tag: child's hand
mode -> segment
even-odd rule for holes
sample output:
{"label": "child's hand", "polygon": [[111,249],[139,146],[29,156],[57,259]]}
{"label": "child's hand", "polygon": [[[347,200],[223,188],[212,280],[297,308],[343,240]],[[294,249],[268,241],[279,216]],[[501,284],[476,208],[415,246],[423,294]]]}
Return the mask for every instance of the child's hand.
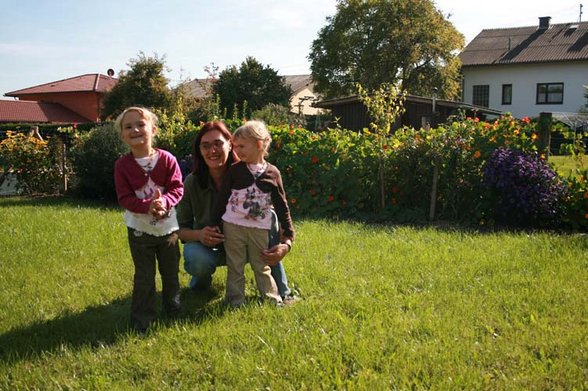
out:
{"label": "child's hand", "polygon": [[150,204],[149,213],[156,218],[159,219],[166,217],[168,211],[165,207],[165,201],[162,197],[161,191],[157,188]]}

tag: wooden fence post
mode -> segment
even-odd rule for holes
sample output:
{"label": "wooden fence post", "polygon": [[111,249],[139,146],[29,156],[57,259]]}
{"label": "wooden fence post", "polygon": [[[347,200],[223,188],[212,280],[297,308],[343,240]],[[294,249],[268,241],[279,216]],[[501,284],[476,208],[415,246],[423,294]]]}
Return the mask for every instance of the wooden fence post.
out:
{"label": "wooden fence post", "polygon": [[539,152],[545,155],[545,160],[547,161],[549,157],[550,149],[551,134],[552,124],[552,112],[541,112],[539,119],[539,133],[538,146]]}

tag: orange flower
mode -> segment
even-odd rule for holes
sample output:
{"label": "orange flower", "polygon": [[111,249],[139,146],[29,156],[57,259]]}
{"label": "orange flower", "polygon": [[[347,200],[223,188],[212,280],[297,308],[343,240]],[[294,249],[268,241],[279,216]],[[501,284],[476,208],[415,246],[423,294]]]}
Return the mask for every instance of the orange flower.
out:
{"label": "orange flower", "polygon": [[515,129],[514,134],[515,135],[519,135],[520,134],[520,130],[519,129]]}
{"label": "orange flower", "polygon": [[329,195],[328,198],[328,202],[333,202],[335,198],[333,195]]}
{"label": "orange flower", "polygon": [[586,193],[585,191],[584,198],[587,199],[588,199],[588,190]]}
{"label": "orange flower", "polygon": [[539,136],[535,133],[534,132],[531,136],[532,141],[533,140],[536,140],[538,137]]}
{"label": "orange flower", "polygon": [[297,203],[297,199],[296,198],[292,198],[290,201],[292,205],[293,203],[293,205]]}
{"label": "orange flower", "polygon": [[473,156],[475,160],[476,159],[477,159],[481,157],[481,153],[478,149],[477,152],[476,150]]}
{"label": "orange flower", "polygon": [[588,219],[588,213],[586,213],[584,217],[586,218],[584,219]]}
{"label": "orange flower", "polygon": [[477,117],[474,118],[474,123],[478,123],[479,122],[479,118]]}

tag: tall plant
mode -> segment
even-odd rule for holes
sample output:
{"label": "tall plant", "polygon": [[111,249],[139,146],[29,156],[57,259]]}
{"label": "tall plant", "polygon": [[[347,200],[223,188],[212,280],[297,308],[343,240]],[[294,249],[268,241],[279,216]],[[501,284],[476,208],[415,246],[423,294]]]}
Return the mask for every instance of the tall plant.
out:
{"label": "tall plant", "polygon": [[386,196],[385,191],[386,186],[384,174],[384,166],[388,152],[387,143],[387,138],[396,120],[404,113],[405,109],[403,105],[406,98],[406,92],[401,90],[389,83],[382,83],[378,88],[371,91],[367,90],[358,82],[356,86],[358,91],[359,99],[367,109],[372,121],[370,125],[376,136],[378,155],[378,178],[380,185],[380,192],[381,208],[384,209]]}

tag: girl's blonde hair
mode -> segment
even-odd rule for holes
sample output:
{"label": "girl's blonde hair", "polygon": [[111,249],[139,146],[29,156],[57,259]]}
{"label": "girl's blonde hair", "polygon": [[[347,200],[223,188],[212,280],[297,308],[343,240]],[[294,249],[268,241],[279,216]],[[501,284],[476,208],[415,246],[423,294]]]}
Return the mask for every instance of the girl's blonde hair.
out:
{"label": "girl's blonde hair", "polygon": [[257,120],[251,120],[246,122],[233,133],[233,139],[239,137],[263,141],[264,156],[268,156],[269,152],[268,152],[271,141],[271,136],[264,122]]}
{"label": "girl's blonde hair", "polygon": [[157,127],[158,121],[158,117],[154,113],[147,109],[143,107],[135,106],[126,108],[116,119],[115,122],[115,128],[118,130],[119,136],[122,132],[122,122],[126,114],[131,111],[135,111],[141,114],[142,118],[152,123],[154,127]]}

